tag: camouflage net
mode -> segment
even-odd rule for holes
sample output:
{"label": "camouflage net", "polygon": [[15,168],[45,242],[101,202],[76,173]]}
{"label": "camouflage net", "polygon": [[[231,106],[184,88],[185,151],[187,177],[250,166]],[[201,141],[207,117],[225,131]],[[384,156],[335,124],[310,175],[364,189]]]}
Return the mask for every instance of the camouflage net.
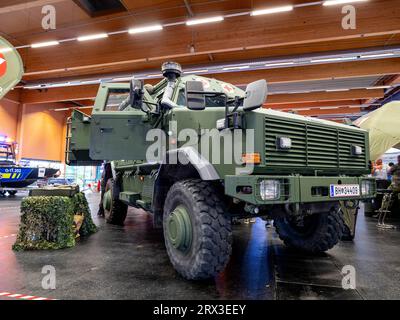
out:
{"label": "camouflage net", "polygon": [[17,251],[27,250],[61,249],[75,246],[75,238],[78,236],[87,236],[98,231],[92,220],[87,200],[83,193],[76,193],[73,197],[55,196],[36,196],[24,198],[21,204],[21,219],[19,232],[16,242],[12,248]]}

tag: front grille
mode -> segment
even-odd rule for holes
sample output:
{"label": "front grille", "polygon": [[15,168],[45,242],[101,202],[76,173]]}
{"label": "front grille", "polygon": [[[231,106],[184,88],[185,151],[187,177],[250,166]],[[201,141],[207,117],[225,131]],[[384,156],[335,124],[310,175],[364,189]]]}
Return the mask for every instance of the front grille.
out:
{"label": "front grille", "polygon": [[[311,123],[297,121],[292,119],[271,117],[267,116],[265,119],[265,160],[267,166],[304,167],[327,169],[337,168],[360,169],[365,169],[366,163],[365,134],[361,131],[327,126]],[[277,141],[278,137],[289,137],[292,141],[292,145],[291,149],[287,151],[279,150],[277,146]],[[357,156],[353,155],[351,151],[353,145],[362,146],[362,154]]]}

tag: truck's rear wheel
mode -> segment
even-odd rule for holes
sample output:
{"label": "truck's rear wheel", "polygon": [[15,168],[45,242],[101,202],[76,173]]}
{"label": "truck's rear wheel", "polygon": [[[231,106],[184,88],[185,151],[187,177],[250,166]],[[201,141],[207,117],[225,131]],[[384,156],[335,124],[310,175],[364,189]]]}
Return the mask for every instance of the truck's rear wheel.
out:
{"label": "truck's rear wheel", "polygon": [[9,195],[10,196],[15,196],[17,192],[16,190],[9,190],[7,191]]}
{"label": "truck's rear wheel", "polygon": [[274,224],[277,232],[280,238],[286,245],[300,249],[308,252],[315,253],[323,252],[328,250],[335,246],[340,240],[343,234],[344,224],[343,218],[341,212],[335,208],[330,211],[306,216],[300,223],[286,216],[275,219]]}
{"label": "truck's rear wheel", "polygon": [[224,269],[230,258],[232,235],[230,218],[226,212],[222,201],[210,183],[199,180],[186,180],[174,184],[169,191],[165,201],[163,219],[164,237],[167,250],[170,260],[175,269],[186,279],[194,280],[212,278]]}
{"label": "truck's rear wheel", "polygon": [[126,218],[128,207],[126,204],[119,200],[119,195],[120,189],[118,184],[116,180],[112,179],[108,179],[106,186],[104,195],[102,200],[104,211],[106,221],[111,224],[123,225]]}

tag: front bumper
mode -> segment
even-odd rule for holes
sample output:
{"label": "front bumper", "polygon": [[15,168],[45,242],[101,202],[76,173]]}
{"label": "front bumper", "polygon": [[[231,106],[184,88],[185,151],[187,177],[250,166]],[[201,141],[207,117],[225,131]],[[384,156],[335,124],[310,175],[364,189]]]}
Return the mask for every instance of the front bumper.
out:
{"label": "front bumper", "polygon": [[[304,203],[321,202],[345,200],[364,200],[374,198],[376,193],[376,184],[374,178],[364,177],[327,177],[305,176],[278,176],[253,175],[249,176],[225,176],[225,194],[251,204],[258,205],[296,203]],[[372,185],[370,192],[366,195],[362,194],[360,196],[340,197],[331,198],[329,194],[330,185],[347,184],[351,185],[358,184],[361,190],[361,181],[371,181]],[[279,180],[280,196],[274,200],[262,200],[260,193],[260,182],[267,179],[270,180]]]}

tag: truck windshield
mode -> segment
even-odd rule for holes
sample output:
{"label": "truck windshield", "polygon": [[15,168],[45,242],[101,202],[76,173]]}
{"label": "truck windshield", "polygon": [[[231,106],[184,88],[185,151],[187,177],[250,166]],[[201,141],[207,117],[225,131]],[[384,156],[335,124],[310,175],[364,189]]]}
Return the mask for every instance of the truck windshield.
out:
{"label": "truck windshield", "polygon": [[1,163],[6,162],[14,162],[15,160],[15,156],[14,147],[12,144],[4,143],[0,143],[0,161]]}
{"label": "truck windshield", "polygon": [[119,106],[123,101],[129,97],[129,88],[125,89],[110,89],[108,94],[107,101],[104,107],[104,111],[118,111]]}
{"label": "truck windshield", "polygon": [[[224,107],[225,105],[225,96],[206,96],[205,99],[205,106],[206,108],[215,107]],[[185,106],[186,104],[186,100],[185,89],[181,89],[179,92],[178,96],[177,103],[179,106]]]}

